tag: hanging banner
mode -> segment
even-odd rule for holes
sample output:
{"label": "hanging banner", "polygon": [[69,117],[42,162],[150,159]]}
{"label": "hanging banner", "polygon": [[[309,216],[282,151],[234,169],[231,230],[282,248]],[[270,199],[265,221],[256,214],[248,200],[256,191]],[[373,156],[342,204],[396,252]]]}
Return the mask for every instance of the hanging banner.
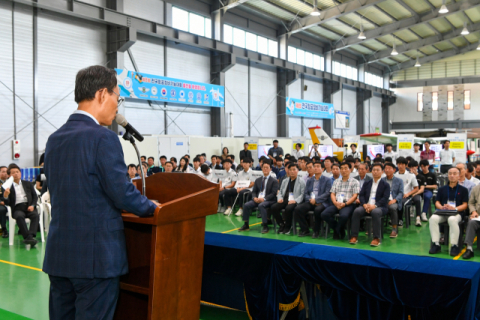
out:
{"label": "hanging banner", "polygon": [[334,111],[333,104],[328,103],[316,102],[286,97],[286,114],[289,116],[306,117],[310,118],[333,119],[334,117]]}
{"label": "hanging banner", "polygon": [[464,133],[447,133],[447,138],[444,140],[449,140],[450,142],[450,149],[454,151],[455,153],[455,162],[460,162],[465,163],[467,158],[466,153],[467,151],[466,146],[467,148],[467,135]]}
{"label": "hanging banner", "polygon": [[350,112],[345,111],[335,110],[335,128],[338,129],[344,129],[346,130],[350,128]]}
{"label": "hanging banner", "polygon": [[222,86],[170,78],[125,70],[119,69],[115,69],[117,73],[117,80],[120,90],[120,96],[130,98],[157,101],[208,107],[224,107],[224,87]]}
{"label": "hanging banner", "polygon": [[397,149],[399,156],[405,157],[410,156],[413,154],[414,141],[415,135],[411,134],[399,134],[398,137],[398,142]]}

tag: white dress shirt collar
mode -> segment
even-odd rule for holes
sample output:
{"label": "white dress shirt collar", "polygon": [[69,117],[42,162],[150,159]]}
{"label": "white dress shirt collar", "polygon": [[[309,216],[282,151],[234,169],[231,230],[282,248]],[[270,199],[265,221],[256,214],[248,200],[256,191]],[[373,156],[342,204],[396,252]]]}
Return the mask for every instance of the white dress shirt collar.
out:
{"label": "white dress shirt collar", "polygon": [[98,121],[94,116],[87,112],[82,110],[77,110],[73,113],[75,114],[79,114],[87,116],[94,120],[97,125],[99,125],[99,122]]}

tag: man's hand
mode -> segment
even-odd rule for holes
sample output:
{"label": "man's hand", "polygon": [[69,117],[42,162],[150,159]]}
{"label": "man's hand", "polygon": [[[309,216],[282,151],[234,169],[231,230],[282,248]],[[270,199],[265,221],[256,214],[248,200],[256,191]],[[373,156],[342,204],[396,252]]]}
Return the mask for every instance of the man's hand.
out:
{"label": "man's hand", "polygon": [[409,197],[409,195],[405,194],[403,196],[404,199]]}
{"label": "man's hand", "polygon": [[33,206],[30,206],[26,209],[30,212],[33,212],[34,208]]}
{"label": "man's hand", "polygon": [[313,198],[311,198],[310,201],[311,204],[314,205],[315,205],[315,199]]}
{"label": "man's hand", "polygon": [[452,206],[448,204],[444,206],[446,210],[454,210],[457,208],[453,206]]}
{"label": "man's hand", "polygon": [[154,200],[152,200],[150,201],[158,207],[162,206],[161,205],[160,203]]}
{"label": "man's hand", "polygon": [[10,193],[10,188],[7,188],[4,192],[4,197],[8,197]]}
{"label": "man's hand", "polygon": [[357,198],[355,201],[356,204],[360,204],[360,200]]}
{"label": "man's hand", "polygon": [[6,204],[2,201],[1,200],[0,205],[4,205]]}
{"label": "man's hand", "polygon": [[259,203],[259,198],[253,198],[253,200],[255,203]]}
{"label": "man's hand", "polygon": [[222,187],[221,186],[220,191],[222,191],[226,188],[224,187]]}
{"label": "man's hand", "polygon": [[392,201],[391,199],[388,203],[388,205],[394,204],[396,201],[394,198]]}
{"label": "man's hand", "polygon": [[471,219],[477,218],[479,216],[477,212],[475,211],[471,213],[470,218]]}
{"label": "man's hand", "polygon": [[294,204],[297,202],[295,200],[292,200],[288,201],[288,204]]}
{"label": "man's hand", "polygon": [[278,202],[279,203],[283,203],[283,199],[279,199]]}
{"label": "man's hand", "polygon": [[238,188],[237,190],[237,194],[238,193],[246,188]]}

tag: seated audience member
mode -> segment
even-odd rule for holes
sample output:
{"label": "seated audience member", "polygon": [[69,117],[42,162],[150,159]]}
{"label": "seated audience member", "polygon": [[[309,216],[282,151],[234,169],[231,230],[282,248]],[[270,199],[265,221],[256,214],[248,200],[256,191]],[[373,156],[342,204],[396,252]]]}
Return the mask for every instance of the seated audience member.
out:
{"label": "seated audience member", "polygon": [[[148,175],[148,164],[146,162],[142,162],[142,166],[144,177],[145,179]],[[138,173],[138,168],[137,171]]]}
{"label": "seated audience member", "polygon": [[353,212],[351,224],[351,233],[350,244],[356,244],[358,241],[358,236],[361,218],[367,215],[371,215],[372,219],[373,235],[373,239],[370,245],[376,247],[381,244],[381,218],[388,213],[388,205],[390,193],[390,186],[386,181],[381,178],[383,170],[382,164],[376,163],[372,167],[372,173],[373,179],[366,181],[361,189],[359,199],[359,206]]}
{"label": "seated audience member", "polygon": [[303,150],[301,150],[302,146],[302,144],[301,143],[297,143],[295,146],[295,151],[294,149],[291,155],[297,159],[297,160],[305,155],[304,154]]}
{"label": "seated audience member", "polygon": [[172,163],[174,171],[177,167],[177,159],[175,157],[171,157],[170,160],[171,164]]}
{"label": "seated audience member", "polygon": [[[414,174],[406,171],[407,164],[407,160],[403,157],[399,157],[397,160],[398,172],[395,173],[395,177],[400,178],[403,182],[404,189],[402,203],[402,208],[404,208],[406,201],[413,201],[416,207],[420,208],[421,202],[421,197],[416,195],[419,188],[417,180]],[[399,209],[398,212],[399,221],[399,225],[403,225],[403,209]],[[420,218],[418,215],[417,219],[421,226]]]}
{"label": "seated audience member", "polygon": [[228,154],[227,159],[230,159],[232,162],[232,169],[235,170],[236,170],[236,169],[238,165],[235,161],[235,156],[233,155],[229,155]]}
{"label": "seated audience member", "polygon": [[198,174],[202,173],[201,172],[201,166],[204,164],[201,164],[201,158],[197,157],[195,157],[193,161],[193,173]]}
{"label": "seated audience member", "polygon": [[390,216],[392,227],[392,231],[389,238],[396,238],[398,235],[398,228],[399,223],[398,218],[398,210],[402,209],[404,190],[403,181],[399,178],[394,176],[396,168],[392,163],[386,161],[384,169],[386,176],[387,177],[381,178],[390,185],[390,195],[388,205],[388,212]]}
{"label": "seated audience member", "polygon": [[349,156],[346,160],[345,158],[345,162],[349,163],[350,167],[350,177],[353,178],[358,175],[358,172],[355,167],[355,162],[354,158]]}
{"label": "seated audience member", "polygon": [[358,168],[361,163],[362,163],[360,159],[359,158],[355,158],[354,163],[355,170],[359,171],[358,170]]}
{"label": "seated audience member", "polygon": [[[36,208],[38,199],[37,194],[32,183],[25,180],[21,180],[21,169],[15,164],[10,164],[7,170],[7,174],[13,177],[14,180],[12,188],[8,188],[3,192],[4,202],[7,205],[11,208],[12,215],[19,227],[21,233],[24,239],[24,243],[33,246],[37,245],[37,240],[35,239],[39,223],[39,215]],[[25,219],[30,219],[30,227],[28,230]]]}
{"label": "seated audience member", "polygon": [[303,157],[299,159],[298,158],[297,162],[299,169],[299,171],[303,171],[305,172],[307,171],[306,164],[307,161],[311,161],[310,160],[307,156],[307,159],[305,159],[305,157]]}
{"label": "seated audience member", "polygon": [[[251,192],[255,181],[252,177],[252,169],[250,168],[250,164],[252,160],[248,158],[244,158],[242,164],[243,169],[237,173],[237,182],[235,188],[236,190],[235,197],[233,192],[226,197],[227,207],[230,208],[232,207],[236,198],[236,204],[240,207],[236,214],[236,216],[243,216],[243,201],[245,193]],[[242,182],[244,181],[248,182],[248,187],[237,187],[238,182]]]}
{"label": "seated audience member", "polygon": [[210,166],[211,164],[212,163],[207,160],[207,157],[205,153],[202,153],[200,159],[201,157],[201,161],[204,161],[201,163],[203,164],[201,165],[206,164]]}
{"label": "seated audience member", "polygon": [[[309,152],[308,157],[309,158],[313,158],[311,157],[317,156],[321,157],[321,154],[319,150],[318,152],[319,145],[318,143],[314,143],[314,145]],[[297,159],[299,159],[298,157]]]}
{"label": "seated audience member", "polygon": [[174,170],[175,172],[188,173],[190,172],[189,162],[188,158],[184,157],[183,156],[180,160],[180,165]]}
{"label": "seated audience member", "polygon": [[212,170],[208,165],[204,164],[200,167],[200,176],[208,181],[212,182],[217,183],[217,179],[214,176],[212,172]]}
{"label": "seated audience member", "polygon": [[475,178],[480,179],[480,160],[478,160],[473,164],[475,167]]}
{"label": "seated audience member", "polygon": [[382,159],[383,157],[381,153],[377,153],[375,156],[375,159]]}
{"label": "seated audience member", "polygon": [[332,177],[330,178],[332,182],[332,186],[334,182],[334,181],[338,179],[339,178],[341,179],[342,177],[340,173],[341,173],[340,169],[340,165],[335,163],[335,164],[332,165]]}
{"label": "seated audience member", "polygon": [[222,157],[218,156],[216,158],[216,162],[215,169],[220,170],[218,169],[223,169],[222,161]]}
{"label": "seated audience member", "polygon": [[214,155],[212,155],[211,158],[211,164],[208,166],[213,169],[214,169],[216,165],[216,158],[218,158]]}
{"label": "seated audience member", "polygon": [[244,149],[240,151],[239,156],[240,159],[244,159],[246,158],[253,159],[252,153],[251,152],[248,148],[250,143],[246,142],[244,144]]}
{"label": "seated audience member", "polygon": [[354,143],[353,142],[350,146],[350,151],[349,149],[344,157],[344,159],[345,159],[350,156],[355,159],[357,159],[355,158],[361,159],[361,155],[360,152],[357,151],[357,145]]}
{"label": "seated audience member", "polygon": [[230,153],[229,154],[229,149],[226,147],[225,147],[222,149],[221,160],[223,160],[227,159],[227,157]]}
{"label": "seated audience member", "polygon": [[314,166],[313,162],[309,161],[308,161],[306,165],[306,167],[308,174],[303,177],[303,179],[306,185],[307,180],[311,178],[315,175],[314,170]]}
{"label": "seated audience member", "polygon": [[452,168],[448,170],[448,176],[449,184],[439,188],[436,199],[435,206],[437,210],[450,210],[457,211],[457,214],[449,216],[443,216],[433,213],[429,220],[429,225],[432,242],[431,248],[429,254],[441,253],[440,240],[440,235],[439,224],[448,221],[450,236],[449,234],[451,244],[450,255],[453,256],[457,256],[460,252],[460,248],[458,247],[458,243],[460,232],[459,223],[463,218],[466,212],[468,201],[468,189],[458,184],[458,181],[460,173],[458,168]]}
{"label": "seated audience member", "polygon": [[225,208],[226,202],[223,195],[236,194],[236,190],[234,187],[235,185],[236,175],[235,171],[231,168],[232,164],[231,159],[226,159],[222,161],[223,168],[226,172],[225,177],[220,178],[220,182],[219,205],[219,210],[216,212],[222,212],[226,215],[230,214],[232,209],[228,210]]}
{"label": "seated audience member", "polygon": [[463,186],[468,189],[469,194],[469,196],[472,190],[475,185],[474,183],[467,179],[466,178],[466,174],[465,174],[467,170],[466,164],[462,163],[457,163],[456,166],[457,169],[459,169],[460,175],[459,173],[459,178],[458,183],[462,186]]}
{"label": "seated audience member", "polygon": [[426,181],[423,175],[418,174],[418,162],[412,159],[408,164],[410,171],[410,173],[414,175],[417,181],[418,191],[414,194],[413,199],[415,204],[416,218],[415,226],[421,226],[421,221],[427,222],[428,220],[425,213],[422,213],[421,205],[421,201],[423,196],[424,190],[425,192]]}
{"label": "seated audience member", "polygon": [[[284,176],[285,176],[286,172],[285,168],[283,165],[283,159],[279,156],[277,156],[276,159],[276,164],[275,166],[277,170],[276,175],[278,180],[279,179]],[[288,160],[287,161],[288,163]]]}
{"label": "seated audience member", "polygon": [[[290,161],[291,157],[289,156],[285,156],[283,164],[283,165],[285,169],[287,165],[291,160]],[[296,161],[296,158],[293,159]]]}
{"label": "seated audience member", "polygon": [[321,158],[317,156],[313,157],[312,158],[312,162],[314,163],[319,162],[320,163],[321,162]]}
{"label": "seated audience member", "polygon": [[267,157],[263,156],[262,155],[259,159],[259,163],[255,169],[257,171],[263,171],[263,165],[264,161],[268,159]]}
{"label": "seated audience member", "polygon": [[6,166],[0,166],[0,222],[0,226],[2,230],[2,237],[7,239],[9,235],[7,230],[6,223],[6,219],[7,209],[5,205],[5,201],[3,193],[4,190],[1,187],[6,181],[8,179],[7,168]]}
{"label": "seated audience member", "polygon": [[393,163],[392,157],[385,157],[384,159],[385,163]]}
{"label": "seated audience member", "polygon": [[147,160],[146,156],[141,156],[141,162],[146,162]]}
{"label": "seated audience member", "polygon": [[167,161],[167,157],[163,155],[160,158],[160,167],[161,167],[163,172],[165,171],[164,168],[165,164]]}
{"label": "seated audience member", "polygon": [[128,170],[127,175],[128,181],[130,181],[139,178],[139,174],[138,176],[135,164],[129,164],[128,166]]}
{"label": "seated audience member", "polygon": [[188,164],[190,167],[194,167],[193,166],[191,162],[190,155],[186,154],[185,153],[184,158],[185,158],[188,160]]}
{"label": "seated audience member", "polygon": [[275,163],[275,157],[280,156],[284,157],[284,152],[282,148],[280,147],[279,146],[278,140],[274,140],[273,143],[273,147],[269,149],[268,154],[268,159],[269,157],[272,162],[274,165]]}
{"label": "seated audience member", "polygon": [[35,188],[39,191],[41,191],[43,186],[42,174],[44,178],[44,172],[43,168],[44,164],[44,158],[45,154],[43,153],[40,158],[39,163],[40,169],[40,173],[41,174],[37,175],[35,182]]}
{"label": "seated audience member", "polygon": [[[351,163],[346,162],[342,162],[340,169],[342,177],[341,179],[337,179],[333,182],[331,190],[331,200],[334,206],[330,206],[322,212],[321,217],[328,224],[327,229],[327,235],[331,227],[334,231],[333,239],[344,239],[345,235],[345,225],[352,214],[355,207],[355,201],[360,191],[359,182],[350,176],[351,166],[350,168]],[[335,219],[335,213],[340,215],[337,222]]]}
{"label": "seated audience member", "polygon": [[480,221],[472,219],[479,218],[479,213],[480,207],[480,187],[476,185],[473,189],[469,197],[468,206],[470,213],[468,224],[466,228],[466,234],[465,241],[467,248],[465,252],[462,256],[463,259],[470,259],[474,257],[473,248],[473,244],[477,235],[477,231],[480,227]]}
{"label": "seated audience member", "polygon": [[371,164],[372,162],[371,157],[367,155],[365,158],[365,163]]}
{"label": "seated audience member", "polygon": [[[289,234],[292,224],[293,212],[297,205],[303,202],[305,186],[305,183],[303,179],[298,179],[298,165],[294,164],[289,164],[288,170],[289,172],[289,179],[284,179],[280,187],[280,190],[277,196],[277,203],[273,204],[270,210],[273,217],[279,226],[278,234]],[[286,209],[282,217],[281,210]]]}
{"label": "seated audience member", "polygon": [[244,161],[243,157],[241,160],[240,158],[240,162],[238,166],[237,165],[235,172],[236,170],[237,174],[242,171],[244,170],[243,163],[243,159]]}
{"label": "seated audience member", "polygon": [[271,166],[270,162],[265,162],[262,166],[263,177],[257,178],[254,183],[252,191],[252,200],[243,205],[243,218],[244,224],[238,231],[249,231],[249,219],[253,209],[257,207],[261,214],[262,220],[262,233],[268,233],[268,224],[267,209],[276,203],[276,196],[279,188],[278,181],[271,176]]}
{"label": "seated audience member", "polygon": [[169,161],[165,163],[165,168],[164,168],[166,173],[169,173],[173,172],[174,168],[173,170],[174,167],[172,162]]}
{"label": "seated audience member", "polygon": [[148,157],[148,162],[147,160],[148,168],[148,172],[147,170],[148,176],[158,173],[163,171],[158,167],[154,165],[154,158],[152,157]]}
{"label": "seated audience member", "polygon": [[430,201],[433,195],[433,190],[438,189],[437,178],[435,173],[429,171],[429,167],[430,165],[428,160],[421,160],[420,163],[421,172],[419,174],[423,176],[426,182],[425,189],[424,194],[423,192],[424,203],[422,211],[422,217],[428,213],[428,209],[431,205]]}
{"label": "seated audience member", "polygon": [[470,163],[468,164],[467,165],[467,170],[465,173],[466,179],[467,179],[472,182],[473,182],[475,186],[479,184],[480,184],[480,180],[476,178],[475,179],[474,173],[475,175],[475,170],[474,166]]}
{"label": "seated audience member", "polygon": [[328,177],[326,178],[331,178],[333,175],[332,170],[332,166],[334,162],[335,161],[331,158],[333,157],[326,157],[324,161],[325,170],[323,171],[322,175]]}
{"label": "seated audience member", "polygon": [[314,165],[314,177],[308,180],[307,181],[304,194],[304,202],[296,206],[294,211],[295,219],[299,223],[300,229],[299,237],[303,237],[310,234],[309,228],[306,217],[309,211],[314,211],[315,222],[312,239],[319,238],[319,234],[321,225],[321,214],[327,207],[331,205],[330,194],[332,183],[331,179],[322,175],[322,168],[321,163],[317,162]]}
{"label": "seated audience member", "polygon": [[406,170],[409,171],[409,166],[408,166],[410,162],[414,160],[411,156],[408,156],[404,158],[407,160],[407,166]]}
{"label": "seated audience member", "polygon": [[[359,181],[359,187],[360,189],[363,187],[364,183],[372,179],[373,178],[368,175],[367,176],[367,171],[368,165],[364,163],[361,163],[358,168],[358,175],[353,178]],[[357,205],[358,204],[360,203],[358,198],[356,201]]]}

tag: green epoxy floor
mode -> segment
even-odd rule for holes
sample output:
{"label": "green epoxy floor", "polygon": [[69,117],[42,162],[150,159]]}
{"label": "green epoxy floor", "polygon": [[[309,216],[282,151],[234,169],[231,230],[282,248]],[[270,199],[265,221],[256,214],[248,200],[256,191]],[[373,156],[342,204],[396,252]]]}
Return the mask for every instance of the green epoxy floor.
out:
{"label": "green epoxy floor", "polygon": [[[16,235],[14,246],[8,246],[8,239],[0,239],[0,286],[2,290],[0,301],[0,319],[25,319],[48,320],[48,299],[49,283],[48,276],[40,271],[44,257],[45,243],[39,243],[36,248],[29,250],[22,243],[21,236]],[[428,223],[423,223],[421,227],[399,228],[399,236],[395,239],[389,239],[390,228],[386,228],[385,237],[379,247],[373,248],[369,246],[370,242],[364,232],[360,234],[358,244],[354,246],[350,245],[347,240],[333,240],[331,236],[327,239],[312,239],[308,237],[301,238],[291,235],[283,235],[273,234],[273,227],[268,234],[260,234],[260,219],[252,216],[250,220],[251,227],[249,232],[240,232],[236,230],[244,224],[241,218],[234,215],[228,216],[219,213],[207,217],[206,231],[226,233],[239,236],[239,240],[244,236],[295,241],[323,245],[337,246],[355,249],[360,249],[425,256],[429,256],[430,238]],[[209,306],[202,306],[200,319],[205,320],[247,320],[249,316],[244,312],[221,309]],[[447,246],[442,246],[442,253],[433,256],[437,258],[454,259],[449,256]],[[480,262],[480,253],[476,248],[476,243],[473,248],[476,255],[471,261]]]}

